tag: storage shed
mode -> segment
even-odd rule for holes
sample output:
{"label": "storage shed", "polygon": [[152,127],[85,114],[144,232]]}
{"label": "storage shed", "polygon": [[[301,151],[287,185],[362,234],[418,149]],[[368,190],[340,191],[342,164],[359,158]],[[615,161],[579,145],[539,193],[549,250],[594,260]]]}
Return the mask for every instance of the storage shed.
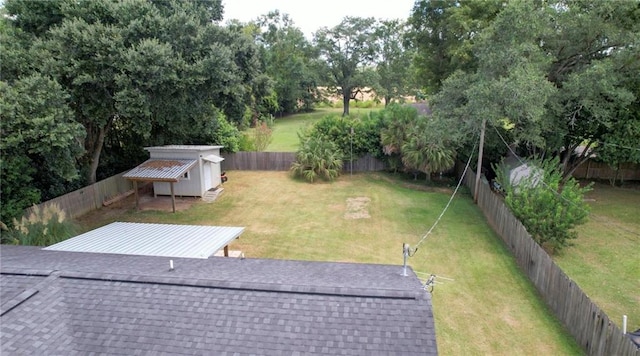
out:
{"label": "storage shed", "polygon": [[509,179],[509,184],[517,188],[517,186],[526,181],[536,187],[543,179],[544,173],[542,169],[526,162],[521,158],[514,155],[510,155],[504,159],[501,166],[505,173],[505,177]]}
{"label": "storage shed", "polygon": [[[174,187],[174,193],[179,196],[188,196],[201,197],[210,189],[215,188],[221,184],[221,172],[220,163],[223,159],[220,155],[220,150],[223,146],[181,145],[172,145],[168,146],[149,147],[145,148],[150,154],[150,160],[191,160],[195,163],[180,176],[179,180]],[[171,193],[169,182],[158,181],[154,181],[154,195],[170,195]]]}
{"label": "storage shed", "polygon": [[134,182],[141,181],[153,181],[154,195],[171,195],[173,199],[175,195],[182,196],[203,197],[207,191],[218,187],[221,183],[221,172],[220,163],[223,159],[220,155],[220,149],[224,146],[186,145],[169,145],[165,146],[149,147],[145,148],[150,154],[150,159],[141,164],[127,173],[123,177]]}

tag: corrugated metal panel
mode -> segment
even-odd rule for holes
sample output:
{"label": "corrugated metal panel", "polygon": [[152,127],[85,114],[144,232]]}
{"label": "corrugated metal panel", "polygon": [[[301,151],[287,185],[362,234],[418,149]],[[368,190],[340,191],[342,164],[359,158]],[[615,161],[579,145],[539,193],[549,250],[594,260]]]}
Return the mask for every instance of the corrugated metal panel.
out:
{"label": "corrugated metal panel", "polygon": [[165,146],[161,146],[145,147],[145,150],[150,151],[168,150],[170,151],[181,150],[202,151],[219,149],[225,147],[223,146],[200,145],[167,145]]}
{"label": "corrugated metal panel", "polygon": [[202,157],[202,159],[213,163],[219,163],[223,161],[225,159],[221,157],[216,155],[211,154],[213,155],[209,155]]}
{"label": "corrugated metal panel", "polygon": [[208,258],[227,245],[244,231],[244,227],[205,226],[115,222],[45,248],[47,250],[77,252],[112,253],[118,254],[194,258]]}
{"label": "corrugated metal panel", "polygon": [[149,159],[124,175],[123,176],[124,178],[134,180],[146,180],[169,181],[178,181],[180,177],[197,163],[197,160],[193,159]]}

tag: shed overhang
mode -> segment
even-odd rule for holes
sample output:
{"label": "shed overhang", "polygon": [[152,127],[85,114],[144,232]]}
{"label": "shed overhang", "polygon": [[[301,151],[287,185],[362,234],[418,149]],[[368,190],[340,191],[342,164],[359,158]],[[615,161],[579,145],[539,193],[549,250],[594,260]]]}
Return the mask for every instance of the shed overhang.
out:
{"label": "shed overhang", "polygon": [[221,157],[216,155],[210,154],[212,155],[203,156],[202,159],[216,164],[221,162],[225,159]]}
{"label": "shed overhang", "polygon": [[178,182],[183,175],[196,165],[197,160],[193,159],[149,159],[124,175],[122,177],[129,180],[144,181],[171,182]]}

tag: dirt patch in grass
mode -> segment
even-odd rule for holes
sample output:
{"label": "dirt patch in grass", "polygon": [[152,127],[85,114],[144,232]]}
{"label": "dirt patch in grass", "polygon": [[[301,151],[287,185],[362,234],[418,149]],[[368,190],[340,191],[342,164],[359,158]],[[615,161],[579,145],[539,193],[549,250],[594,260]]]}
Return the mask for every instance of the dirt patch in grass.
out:
{"label": "dirt patch in grass", "polygon": [[368,205],[371,201],[371,199],[367,197],[356,197],[354,198],[347,198],[347,204],[346,211],[344,215],[344,219],[366,219],[371,218],[368,209]]}

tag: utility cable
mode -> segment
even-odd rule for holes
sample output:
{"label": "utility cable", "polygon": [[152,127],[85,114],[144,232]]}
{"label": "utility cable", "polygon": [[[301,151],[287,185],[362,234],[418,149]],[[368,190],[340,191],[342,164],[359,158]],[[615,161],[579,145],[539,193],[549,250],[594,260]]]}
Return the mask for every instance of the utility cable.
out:
{"label": "utility cable", "polygon": [[460,187],[464,179],[474,153],[477,146],[477,140],[467,162],[463,172],[457,185],[448,202],[434,223],[429,230],[425,233],[421,239],[411,251],[410,256],[413,256],[417,251],[420,246],[431,233],[437,225],[446,212],[452,202]]}

